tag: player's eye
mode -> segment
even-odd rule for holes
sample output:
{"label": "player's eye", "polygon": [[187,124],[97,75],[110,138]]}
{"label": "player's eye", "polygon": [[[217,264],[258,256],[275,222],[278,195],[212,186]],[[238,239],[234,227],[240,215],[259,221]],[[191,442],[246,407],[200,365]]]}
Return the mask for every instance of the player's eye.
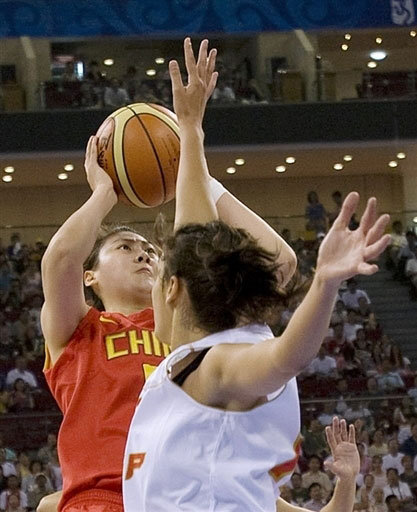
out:
{"label": "player's eye", "polygon": [[156,254],[156,252],[154,248],[150,247],[149,246],[146,250],[147,253],[150,254]]}
{"label": "player's eye", "polygon": [[120,246],[119,245],[119,249],[127,250],[130,251],[131,249],[129,245],[125,244],[124,244]]}

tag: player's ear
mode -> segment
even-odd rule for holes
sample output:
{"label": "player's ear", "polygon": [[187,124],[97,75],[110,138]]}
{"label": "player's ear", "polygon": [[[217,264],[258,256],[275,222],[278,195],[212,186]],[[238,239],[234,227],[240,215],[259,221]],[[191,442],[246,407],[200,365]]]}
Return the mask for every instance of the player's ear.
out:
{"label": "player's ear", "polygon": [[86,287],[90,287],[97,283],[97,281],[94,270],[86,270],[84,273],[84,284]]}
{"label": "player's ear", "polygon": [[175,306],[176,303],[179,297],[181,289],[181,284],[180,280],[177,276],[173,275],[169,279],[168,283],[166,287],[166,293],[165,297],[166,303],[172,305],[170,306]]}

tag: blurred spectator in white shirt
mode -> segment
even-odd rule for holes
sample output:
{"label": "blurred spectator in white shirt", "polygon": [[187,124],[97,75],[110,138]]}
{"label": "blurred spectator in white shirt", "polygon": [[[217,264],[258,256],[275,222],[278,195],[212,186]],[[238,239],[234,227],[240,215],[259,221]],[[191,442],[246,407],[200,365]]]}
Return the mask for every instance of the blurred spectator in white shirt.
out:
{"label": "blurred spectator in white shirt", "polygon": [[369,297],[365,291],[357,288],[357,282],[354,278],[347,280],[347,289],[342,295],[342,299],[345,305],[349,309],[359,309],[359,304],[358,300],[360,297],[364,297],[369,305],[371,302]]}
{"label": "blurred spectator in white shirt", "polygon": [[110,82],[110,87],[106,87],[104,95],[104,105],[107,107],[117,108],[126,105],[130,102],[129,97],[127,92],[125,88],[120,87],[119,82],[117,78],[112,78]]}
{"label": "blurred spectator in white shirt", "polygon": [[404,468],[402,464],[402,459],[405,455],[399,451],[399,445],[397,440],[398,439],[394,438],[389,440],[388,445],[388,453],[383,457],[383,461],[382,470],[386,471],[391,468],[397,469],[398,473],[401,474],[404,472]]}
{"label": "blurred spectator in white shirt", "polygon": [[6,377],[6,385],[10,388],[12,387],[15,381],[19,378],[26,382],[32,389],[37,388],[38,384],[35,376],[32,371],[27,370],[27,359],[21,356],[17,356],[15,360],[15,368],[9,371]]}

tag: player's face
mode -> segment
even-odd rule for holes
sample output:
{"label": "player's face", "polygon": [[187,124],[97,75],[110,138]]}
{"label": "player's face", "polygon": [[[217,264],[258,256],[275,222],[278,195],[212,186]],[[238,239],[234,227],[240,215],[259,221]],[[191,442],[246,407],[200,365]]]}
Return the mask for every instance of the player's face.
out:
{"label": "player's face", "polygon": [[95,291],[105,304],[110,303],[115,307],[119,301],[123,304],[132,302],[132,306],[138,303],[151,305],[151,292],[154,281],[154,272],[158,257],[156,250],[145,238],[137,234],[129,232],[121,232],[113,234],[105,241],[100,251],[97,265],[94,270],[86,272],[86,284],[93,286]]}

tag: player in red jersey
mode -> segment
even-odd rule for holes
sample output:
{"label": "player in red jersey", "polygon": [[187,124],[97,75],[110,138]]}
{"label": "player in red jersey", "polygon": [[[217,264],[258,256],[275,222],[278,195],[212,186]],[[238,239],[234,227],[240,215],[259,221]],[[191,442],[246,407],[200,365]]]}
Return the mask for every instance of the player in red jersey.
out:
{"label": "player in red jersey", "polygon": [[[123,229],[101,236],[100,227],[105,217],[118,201],[110,179],[97,163],[97,141],[93,136],[87,147],[85,167],[92,194],[85,204],[68,219],[51,240],[42,262],[42,272],[45,301],[42,311],[42,325],[47,347],[45,374],[49,385],[64,415],[58,442],[59,453],[63,474],[63,494],[57,509],[64,512],[87,511],[122,511],[122,469],[123,453],[129,425],[140,390],[147,376],[168,351],[153,336],[153,318],[151,308],[152,270],[157,260],[155,249],[147,240],[133,230]],[[217,182],[212,179],[211,188],[220,219],[235,226],[241,226],[253,233],[264,247],[277,253],[284,286],[294,272],[296,261],[293,251],[265,222],[236,199]],[[207,66],[207,101],[215,85],[214,63],[215,51],[207,55],[208,41],[203,41],[200,50],[199,66]],[[88,306],[84,293],[83,283],[93,292],[102,305],[102,310]],[[187,162],[187,155],[182,154],[180,166]],[[56,494],[49,503],[56,507]]]}

